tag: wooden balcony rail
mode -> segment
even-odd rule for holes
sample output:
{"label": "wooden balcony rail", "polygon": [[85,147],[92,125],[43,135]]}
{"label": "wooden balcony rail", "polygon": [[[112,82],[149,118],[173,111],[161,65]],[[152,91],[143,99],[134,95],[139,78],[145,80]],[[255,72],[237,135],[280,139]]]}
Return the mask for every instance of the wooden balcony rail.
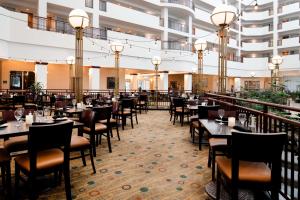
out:
{"label": "wooden balcony rail", "polygon": [[[300,149],[299,145],[300,141],[300,121],[290,119],[284,115],[280,115],[275,111],[283,111],[287,113],[291,112],[295,112],[300,113],[300,108],[293,107],[271,103],[258,101],[257,100],[245,99],[209,93],[205,94],[208,96],[210,101],[214,101],[218,103],[224,107],[228,110],[235,110],[239,113],[246,113],[248,119],[249,119],[251,115],[255,116],[257,120],[255,129],[258,132],[270,133],[275,132],[286,132],[288,135],[288,140],[285,146],[284,151],[282,155],[282,180],[281,189],[280,193],[284,199],[291,200],[299,199],[299,172],[300,167],[299,158]],[[259,110],[254,108],[258,106],[263,109]],[[246,123],[250,122],[247,119]]]}

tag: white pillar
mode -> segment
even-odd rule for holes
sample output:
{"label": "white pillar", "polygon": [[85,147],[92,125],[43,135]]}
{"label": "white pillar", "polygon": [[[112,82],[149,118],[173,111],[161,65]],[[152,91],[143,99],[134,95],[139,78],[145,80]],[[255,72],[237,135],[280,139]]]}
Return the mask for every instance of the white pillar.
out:
{"label": "white pillar", "polygon": [[100,90],[100,68],[90,68],[89,71],[89,89],[92,90]]}
{"label": "white pillar", "polygon": [[192,90],[192,74],[184,74],[184,88],[185,92],[191,92]]}
{"label": "white pillar", "polygon": [[47,67],[48,69],[48,64],[46,63],[36,63],[35,66],[35,80],[36,84],[37,82],[41,83],[41,84],[43,88],[43,89],[47,89],[47,78],[48,72]]}
{"label": "white pillar", "polygon": [[234,78],[234,89],[236,92],[240,92],[241,90],[241,79],[239,78]]}
{"label": "white pillar", "polygon": [[166,90],[167,92],[168,88],[168,72],[166,71],[159,73],[158,82],[158,89],[161,90]]}
{"label": "white pillar", "polygon": [[193,25],[192,16],[189,16],[188,19],[188,34],[189,32],[188,43],[191,44],[192,44],[192,38],[193,32],[193,28],[192,23]]}
{"label": "white pillar", "polygon": [[[169,8],[166,7],[162,8],[161,13],[161,19],[163,19],[163,25],[164,29],[162,33],[162,41],[168,41],[168,9]],[[163,49],[168,49],[168,45],[167,43],[163,43],[162,45]]]}
{"label": "white pillar", "polygon": [[[99,28],[100,24],[99,23],[99,14],[98,16],[97,12],[93,12],[93,21],[92,26],[95,28]],[[99,0],[93,0],[93,8],[99,10]]]}
{"label": "white pillar", "polygon": [[137,74],[131,74],[131,90],[138,90],[138,81]]}
{"label": "white pillar", "polygon": [[44,29],[46,29],[46,26],[47,24],[45,19],[47,18],[47,0],[38,0],[38,15],[39,17],[43,17],[44,18],[40,18],[38,21],[38,24],[39,28]]}
{"label": "white pillar", "polygon": [[277,32],[278,28],[278,0],[274,0],[273,3],[273,55],[277,55],[278,53],[277,45],[278,39],[278,30]]}

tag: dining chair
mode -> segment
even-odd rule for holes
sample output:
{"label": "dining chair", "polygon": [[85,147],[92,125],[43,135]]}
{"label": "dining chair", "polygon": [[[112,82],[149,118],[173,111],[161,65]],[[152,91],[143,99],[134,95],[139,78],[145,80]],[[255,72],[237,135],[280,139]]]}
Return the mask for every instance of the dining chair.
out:
{"label": "dining chair", "polygon": [[70,172],[70,154],[70,146],[72,130],[73,126],[73,122],[69,121],[65,121],[56,124],[46,125],[33,125],[29,127],[28,142],[28,154],[20,155],[15,158],[15,182],[16,194],[18,197],[19,185],[19,181],[22,180],[20,174],[21,172],[28,177],[27,182],[28,180],[29,191],[29,195],[30,199],[37,199],[36,187],[37,189],[37,177],[51,173],[55,173],[59,171],[63,171],[64,177],[66,197],[68,200],[72,199],[71,195]]}
{"label": "dining chair", "polygon": [[239,188],[245,188],[257,191],[271,191],[271,196],[273,200],[279,200],[279,192],[281,185],[281,159],[283,148],[287,140],[287,133],[249,133],[233,132],[231,139],[231,158],[227,158],[226,156],[219,156],[216,158],[217,168],[217,188],[216,199],[220,199],[220,192],[221,180],[229,187],[231,195],[231,199],[236,200],[238,199],[238,192]]}
{"label": "dining chair", "polygon": [[4,197],[8,197],[5,199],[11,199],[11,168],[10,161],[11,163],[11,158],[8,152],[2,147],[0,149],[0,164],[2,180],[2,185],[4,189],[4,193],[6,193]]}
{"label": "dining chair", "polygon": [[13,109],[14,108],[24,107],[25,103],[25,96],[23,95],[19,95],[17,96],[13,96],[13,102],[12,100],[13,105]]}
{"label": "dining chair", "polygon": [[[108,146],[110,154],[112,151],[111,142],[110,138],[111,132],[111,125],[110,121],[112,112],[112,107],[108,106],[105,106],[101,107],[94,107],[93,110],[95,113],[95,125],[96,129],[95,130],[96,140],[96,144],[98,144],[98,136],[101,145],[101,140],[102,136],[106,137],[107,139]],[[103,127],[102,129],[97,129],[98,126]],[[100,123],[103,122],[105,123]],[[118,137],[119,139],[119,134]]]}
{"label": "dining chair", "polygon": [[175,121],[178,117],[179,115],[181,126],[183,126],[184,118],[186,116],[189,122],[189,116],[190,112],[189,111],[185,106],[185,99],[183,98],[173,98],[173,107],[175,112],[174,113],[173,125],[175,125]]}
{"label": "dining chair", "polygon": [[132,99],[127,99],[123,98],[120,102],[118,112],[118,117],[121,118],[122,125],[122,129],[123,131],[126,123],[126,118],[130,118],[131,122],[131,127],[134,128],[133,123],[133,121],[134,103]]}
{"label": "dining chair", "polygon": [[148,95],[146,94],[142,94],[138,97],[137,108],[138,108],[141,115],[142,110],[144,110],[146,114],[148,111]]}

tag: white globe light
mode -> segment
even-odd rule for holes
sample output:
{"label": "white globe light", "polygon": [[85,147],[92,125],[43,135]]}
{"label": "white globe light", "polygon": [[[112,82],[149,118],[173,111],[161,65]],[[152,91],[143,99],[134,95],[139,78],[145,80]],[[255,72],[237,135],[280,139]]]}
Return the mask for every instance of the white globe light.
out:
{"label": "white globe light", "polygon": [[67,59],[67,64],[71,65],[75,64],[75,57],[73,56],[68,56]]}
{"label": "white globe light", "polygon": [[199,50],[204,51],[206,49],[207,45],[207,41],[203,39],[197,39],[194,44],[195,49],[198,51],[201,51]]}
{"label": "white globe light", "polygon": [[152,64],[155,65],[160,65],[161,63],[161,58],[158,56],[153,56],[152,60]]}
{"label": "white globe light", "polygon": [[251,72],[250,75],[252,77],[253,77],[257,74],[255,72]]}
{"label": "white globe light", "polygon": [[273,56],[272,61],[272,62],[274,65],[278,65],[282,64],[283,60],[283,58],[281,56],[277,55],[275,56]]}
{"label": "white globe light", "polygon": [[89,27],[89,18],[87,14],[84,10],[80,9],[75,9],[71,11],[69,15],[69,22],[73,28],[83,28],[83,29],[87,27],[88,25]]}
{"label": "white globe light", "polygon": [[268,69],[270,70],[274,70],[275,68],[274,64],[270,63],[268,65]]}
{"label": "white globe light", "polygon": [[237,15],[237,11],[235,7],[229,5],[223,4],[223,5],[216,7],[213,11],[211,16],[211,20],[214,25],[219,26],[226,26],[232,23],[235,19]]}
{"label": "white globe light", "polygon": [[110,46],[112,51],[115,52],[122,52],[124,48],[124,46],[122,42],[116,40],[116,41],[111,42],[111,45]]}

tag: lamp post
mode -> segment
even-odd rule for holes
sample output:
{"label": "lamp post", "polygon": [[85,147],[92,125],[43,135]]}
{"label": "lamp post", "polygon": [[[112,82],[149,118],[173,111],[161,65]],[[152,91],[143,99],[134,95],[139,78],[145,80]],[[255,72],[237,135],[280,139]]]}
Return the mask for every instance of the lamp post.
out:
{"label": "lamp post", "polygon": [[197,83],[197,87],[196,92],[198,93],[202,92],[203,88],[203,51],[206,49],[207,45],[207,41],[203,39],[197,39],[194,44],[194,46],[198,54],[198,68]]}
{"label": "lamp post", "polygon": [[119,71],[120,56],[120,52],[122,52],[124,48],[124,45],[119,41],[113,41],[110,46],[112,51],[115,53],[115,68],[116,72],[115,89],[114,94],[115,96],[119,96],[119,73],[120,69]]}
{"label": "lamp post", "polygon": [[77,102],[81,102],[83,99],[83,68],[82,70],[83,62],[83,31],[89,24],[89,18],[86,12],[80,9],[75,9],[70,12],[69,17],[69,22],[71,25],[76,31],[75,53],[75,67],[74,72],[75,70],[75,75],[73,81],[74,88],[76,100]]}
{"label": "lamp post", "polygon": [[71,91],[74,91],[75,87],[74,89],[74,84],[75,70],[74,66],[75,62],[75,57],[73,56],[68,56],[66,60],[67,64],[69,65],[70,83],[70,87]]}
{"label": "lamp post", "polygon": [[280,82],[279,79],[279,65],[282,64],[283,60],[283,58],[281,56],[277,55],[275,57],[274,55],[272,59],[272,63],[274,66],[273,75],[275,90],[278,90],[279,82]]}
{"label": "lamp post", "polygon": [[156,105],[158,109],[158,67],[161,63],[161,58],[158,56],[153,56],[152,61],[152,63],[155,67],[155,81],[156,81],[155,85],[156,95],[155,93],[156,101]]}
{"label": "lamp post", "polygon": [[274,73],[275,66],[271,63],[269,63],[268,66],[268,68],[271,72],[271,88],[273,88],[274,82],[274,78],[273,75],[274,77],[273,71]]}
{"label": "lamp post", "polygon": [[226,91],[226,87],[227,69],[227,40],[228,28],[231,23],[235,20],[237,15],[236,13],[236,9],[235,7],[224,4],[220,6],[215,8],[212,13],[211,18],[212,23],[220,28],[218,32],[219,40],[219,51],[218,72],[218,92],[223,93],[227,92]]}

